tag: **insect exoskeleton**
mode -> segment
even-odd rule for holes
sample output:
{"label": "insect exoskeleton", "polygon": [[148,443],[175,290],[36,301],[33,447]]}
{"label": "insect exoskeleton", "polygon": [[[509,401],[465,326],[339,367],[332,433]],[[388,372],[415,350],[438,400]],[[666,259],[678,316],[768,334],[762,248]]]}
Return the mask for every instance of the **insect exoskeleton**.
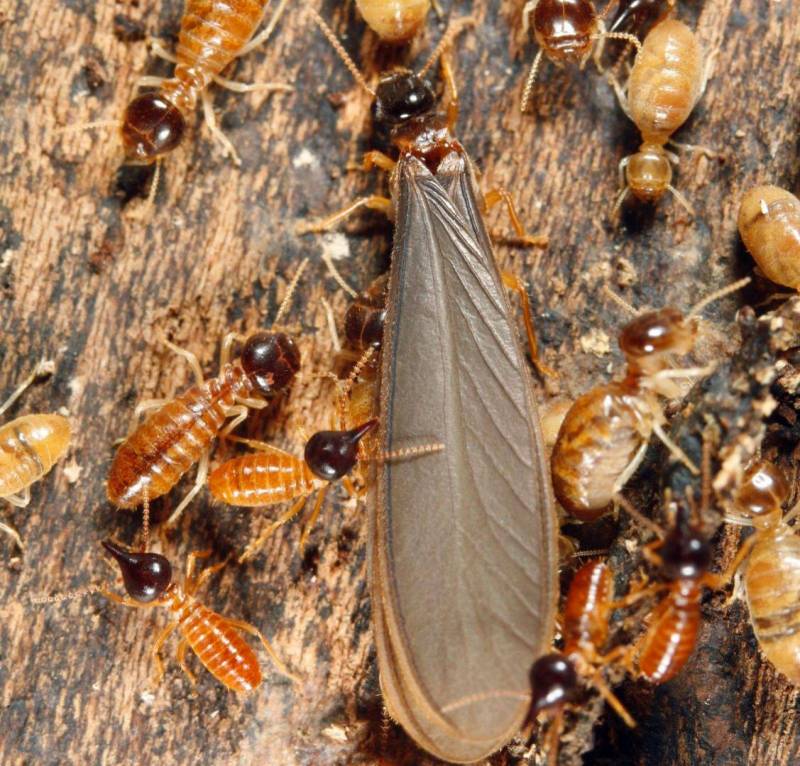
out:
{"label": "insect exoskeleton", "polygon": [[731,522],[755,527],[755,534],[745,541],[731,567],[731,575],[739,569],[743,571],[743,582],[752,625],[762,652],[778,671],[795,684],[800,684],[800,611],[797,604],[800,591],[800,543],[795,526],[789,525],[800,509],[798,505],[783,517],[782,506],[790,499],[790,487],[782,471],[774,464],[765,460],[756,460],[746,471],[734,501],[731,515],[725,518]]}
{"label": "insect exoskeleton", "polygon": [[669,307],[640,315],[628,324],[620,334],[619,343],[627,362],[627,374],[624,379],[594,388],[576,400],[564,417],[551,457],[551,474],[556,498],[568,513],[584,521],[593,520],[609,509],[614,498],[638,467],[653,431],[665,439],[661,426],[664,420],[658,397],[674,397],[678,391],[674,379],[684,373],[672,368],[672,357],[692,351],[697,333],[697,320]]}
{"label": "insect exoskeleton", "polygon": [[356,4],[364,19],[369,26],[383,42],[391,44],[403,44],[412,39],[424,22],[431,5],[430,0],[356,0]]}
{"label": "insect exoskeleton", "polygon": [[640,200],[653,203],[669,190],[691,214],[692,209],[688,202],[672,185],[672,163],[678,159],[664,148],[674,132],[685,122],[705,89],[707,72],[702,48],[694,32],[682,22],[674,19],[665,19],[650,31],[636,57],[627,82],[627,97],[614,79],[613,83],[623,109],[641,132],[642,144],[638,152],[622,160],[620,164],[620,176],[622,187],[614,206],[615,213],[629,191]]}
{"label": "insect exoskeleton", "polygon": [[130,551],[112,541],[103,541],[103,546],[119,565],[128,598],[124,598],[106,589],[100,591],[108,598],[127,606],[162,606],[169,610],[172,620],[156,639],[152,651],[156,667],[156,679],[160,680],[164,672],[159,652],[167,639],[176,628],[182,637],[177,650],[178,662],[191,681],[195,681],[185,662],[186,649],[191,649],[206,669],[221,683],[234,692],[243,693],[253,691],[261,684],[262,676],[259,661],[254,651],[240,634],[246,632],[257,637],[281,673],[293,678],[261,632],[251,624],[220,615],[199,602],[195,595],[200,587],[216,572],[224,566],[225,561],[207,568],[197,576],[193,575],[196,560],[210,555],[211,551],[194,552],[188,556],[186,577],[183,587],[173,581],[171,564],[167,558],[157,553]]}
{"label": "insect exoskeleton", "polygon": [[616,5],[616,12],[609,17],[607,25],[610,32],[626,32],[635,34],[641,39],[645,37],[652,27],[665,18],[675,6],[675,0],[620,0]]}
{"label": "insect exoskeleton", "polygon": [[790,192],[777,186],[766,185],[755,187],[746,193],[741,202],[738,215],[738,228],[742,240],[764,275],[774,282],[795,289],[800,288],[800,200]]}

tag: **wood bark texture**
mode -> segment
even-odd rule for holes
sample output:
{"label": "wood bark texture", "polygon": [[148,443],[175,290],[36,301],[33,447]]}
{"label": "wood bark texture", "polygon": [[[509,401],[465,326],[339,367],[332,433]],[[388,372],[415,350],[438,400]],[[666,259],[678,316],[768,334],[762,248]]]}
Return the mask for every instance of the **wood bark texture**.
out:
{"label": "wood bark texture", "polygon": [[[297,4],[290,6],[270,42],[234,64],[230,76],[243,81],[283,81],[296,87],[292,94],[234,94],[214,87],[214,104],[221,125],[243,158],[239,168],[223,157],[199,116],[183,147],[167,160],[154,211],[137,220],[152,170],[123,166],[115,129],[59,133],[61,128],[120,117],[140,75],[170,73],[172,66],[148,54],[147,35],[173,46],[183,9],[181,1],[7,0],[0,8],[0,391],[9,393],[42,356],[56,360],[54,376],[30,390],[4,417],[52,411],[68,412],[75,434],[68,456],[33,489],[29,507],[2,511],[27,542],[24,556],[0,540],[0,761],[4,764],[264,764],[286,766],[431,764],[382,713],[370,625],[364,508],[339,490],[331,494],[305,553],[298,552],[298,523],[273,536],[261,555],[242,567],[230,562],[202,594],[209,607],[258,626],[302,681],[294,684],[275,673],[262,651],[265,681],[255,694],[240,699],[189,660],[198,678],[193,687],[174,661],[174,643],[166,646],[167,675],[152,689],[151,643],[167,620],[163,611],[126,609],[95,595],[67,603],[31,607],[28,596],[62,593],[115,579],[100,555],[99,540],[111,535],[130,543],[138,531],[141,516],[109,506],[104,485],[115,442],[130,429],[137,400],[172,396],[191,383],[188,366],[159,343],[162,336],[197,354],[207,374],[214,374],[221,336],[270,325],[288,280],[304,257],[311,259],[285,323],[298,333],[304,367],[290,394],[249,420],[242,432],[301,454],[304,434],[329,425],[334,409],[334,389],[322,377],[335,354],[325,301],[339,324],[349,300],[323,264],[328,257],[358,290],[387,267],[392,229],[378,214],[364,213],[325,237],[296,235],[297,223],[335,211],[359,195],[386,188],[386,179],[346,169],[371,143],[368,99]],[[543,400],[575,396],[622,371],[615,335],[628,317],[603,289],[607,285],[635,306],[689,306],[709,291],[753,271],[736,231],[736,210],[744,188],[770,182],[798,192],[800,1],[679,0],[679,17],[695,27],[714,64],[707,90],[676,140],[713,148],[718,158],[683,152],[675,183],[697,209],[693,221],[669,198],[652,208],[627,205],[617,229],[608,222],[620,159],[638,148],[638,134],[595,69],[559,69],[545,60],[534,94],[534,114],[519,114],[522,80],[536,48],[521,32],[522,1],[443,2],[444,17],[474,14],[477,26],[459,39],[453,58],[462,101],[457,133],[484,175],[485,187],[508,187],[528,228],[551,238],[544,251],[497,246],[500,262],[528,283],[545,362],[561,374],[539,386]],[[798,694],[760,656],[741,601],[727,608],[717,596],[707,599],[701,645],[684,675],[656,691],[628,681],[621,694],[640,726],[633,734],[606,715],[595,696],[569,717],[560,763],[772,765],[799,763]],[[180,572],[188,551],[212,548],[212,562],[236,556],[277,512],[223,508],[203,491],[163,549]],[[350,4],[327,1],[320,8],[371,80],[390,63],[423,60],[444,29],[431,12],[427,30],[406,53],[382,49]],[[765,298],[775,287],[758,279],[753,287],[710,308],[697,361],[725,358],[739,351],[736,308]],[[635,495],[647,511],[659,506],[660,488],[671,483],[656,455],[634,479]],[[590,548],[609,546],[618,528],[606,520],[593,530],[574,533]],[[545,756],[518,744],[492,757],[492,764],[535,763]],[[795,401],[787,394],[780,451],[788,456],[800,438],[790,421]],[[188,488],[191,477],[153,510],[165,515]],[[719,562],[730,560],[739,536],[725,532]],[[508,232],[507,219],[498,208],[488,217],[494,230]],[[219,445],[213,461],[237,452],[235,445]]]}

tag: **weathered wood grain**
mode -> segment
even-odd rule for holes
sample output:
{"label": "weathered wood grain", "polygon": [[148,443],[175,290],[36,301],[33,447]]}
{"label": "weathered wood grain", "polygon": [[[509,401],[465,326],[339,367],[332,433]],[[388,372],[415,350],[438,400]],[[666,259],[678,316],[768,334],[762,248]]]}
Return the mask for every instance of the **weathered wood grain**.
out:
{"label": "weathered wood grain", "polygon": [[[23,560],[0,541],[0,763],[185,764],[419,764],[425,761],[392,726],[382,727],[365,585],[365,513],[351,501],[329,502],[305,556],[297,555],[297,526],[273,537],[263,554],[244,568],[231,564],[209,584],[206,603],[260,627],[304,681],[294,686],[271,672],[256,695],[238,700],[202,672],[194,689],[172,661],[163,685],[151,691],[149,648],[166,615],[112,606],[96,596],[66,605],[30,608],[26,595],[71,590],[108,577],[97,543],[109,533],[132,540],[139,517],[110,508],[103,489],[114,440],[127,433],[137,399],[171,395],[188,384],[189,370],[158,343],[160,333],[197,353],[211,374],[222,334],[270,324],[288,278],[305,255],[312,260],[288,320],[302,333],[303,378],[280,404],[254,419],[247,432],[299,451],[302,433],[329,422],[333,391],[315,376],[329,368],[333,351],[322,296],[340,317],[348,301],[322,266],[322,252],[333,253],[347,279],[359,288],[385,267],[391,230],[377,215],[365,214],[346,226],[347,236],[296,237],[295,223],[333,210],[384,181],[344,169],[368,144],[368,102],[318,32],[292,7],[270,43],[235,65],[236,79],[290,81],[296,93],[272,96],[214,93],[218,115],[244,161],[239,169],[223,158],[198,119],[185,147],[168,160],[155,214],[143,222],[131,218],[147,185],[148,171],[120,167],[119,144],[113,131],[58,135],[58,127],[119,117],[139,75],[170,71],[148,55],[144,35],[174,39],[182,12],[180,0],[14,2],[0,7],[0,390],[8,391],[42,355],[57,359],[57,375],[30,391],[7,415],[67,408],[77,435],[67,459],[36,487],[27,510],[3,510],[29,546]],[[678,3],[714,56],[714,76],[678,140],[718,149],[721,160],[686,155],[675,180],[699,212],[692,222],[668,199],[651,211],[631,207],[616,231],[607,222],[621,158],[636,149],[638,137],[600,75],[545,66],[535,93],[536,115],[518,114],[522,74],[535,50],[518,29],[522,1],[452,3],[452,14],[475,13],[478,27],[459,42],[455,63],[463,102],[458,134],[485,175],[486,184],[511,188],[529,229],[549,234],[551,246],[544,252],[499,247],[500,260],[529,281],[546,362],[563,373],[546,392],[572,397],[621,368],[614,337],[626,318],[601,290],[608,283],[634,304],[687,306],[711,289],[752,270],[734,229],[741,189],[759,181],[798,189],[800,6],[796,0],[712,0]],[[706,687],[725,686],[725,709],[683,703],[694,687],[667,685],[668,705],[636,686],[627,700],[644,725],[636,738],[612,728],[589,763],[795,764],[800,756],[796,697],[759,658],[741,606],[708,621],[697,662]],[[203,495],[188,511],[168,551],[180,567],[187,551],[213,546],[216,560],[241,550],[270,514],[222,508]],[[371,75],[398,56],[380,50],[350,6],[327,1],[321,8]],[[700,358],[713,358],[737,346],[728,330],[736,305],[771,292],[762,285],[708,311],[713,326]],[[563,750],[566,763],[590,747],[596,704]],[[441,33],[433,18],[414,51],[425,52]],[[731,659],[726,634],[749,637]],[[499,210],[489,217],[498,231],[508,226]],[[686,745],[725,741],[730,749]],[[496,763],[518,762],[502,753]]]}

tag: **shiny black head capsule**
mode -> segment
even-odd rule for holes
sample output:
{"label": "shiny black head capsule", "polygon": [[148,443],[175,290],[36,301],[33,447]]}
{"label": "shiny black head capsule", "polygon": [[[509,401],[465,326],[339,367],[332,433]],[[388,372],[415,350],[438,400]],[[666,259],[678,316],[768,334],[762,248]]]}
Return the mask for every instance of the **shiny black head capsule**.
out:
{"label": "shiny black head capsule", "polygon": [[709,543],[698,530],[686,524],[678,524],[669,533],[659,551],[663,564],[662,570],[664,577],[670,580],[689,579],[695,579],[701,577],[707,570],[710,562],[711,552]]}
{"label": "shiny black head capsule", "polygon": [[324,480],[334,481],[350,473],[358,459],[358,442],[377,425],[378,421],[373,419],[356,428],[346,431],[323,431],[315,433],[307,442],[304,455],[306,463],[314,475]]}
{"label": "shiny black head capsule", "polygon": [[376,123],[390,126],[400,124],[412,118],[422,116],[432,111],[435,105],[435,96],[430,83],[410,71],[398,71],[387,75],[380,80],[376,88],[376,94],[373,106],[373,118]]}
{"label": "shiny black head capsule", "polygon": [[158,93],[146,93],[132,100],[126,110],[122,127],[122,136],[125,153],[128,159],[139,162],[151,162],[172,151],[181,143],[186,129],[185,119],[177,107]]}
{"label": "shiny black head capsule", "polygon": [[567,703],[575,701],[579,687],[578,679],[574,666],[570,660],[560,653],[556,652],[542,656],[534,662],[529,675],[532,692],[531,706],[529,714],[529,721],[533,721],[540,712]]}
{"label": "shiny black head capsule", "polygon": [[300,368],[300,353],[292,338],[284,333],[276,332],[259,332],[250,336],[243,347],[240,358],[243,369],[256,390],[265,397],[273,395],[289,385]]}
{"label": "shiny black head capsule", "polygon": [[170,586],[172,579],[172,571],[170,562],[165,557],[155,553],[135,552],[128,551],[108,540],[102,542],[103,547],[115,558],[120,567],[126,591],[131,598],[143,603],[151,602],[161,597]]}

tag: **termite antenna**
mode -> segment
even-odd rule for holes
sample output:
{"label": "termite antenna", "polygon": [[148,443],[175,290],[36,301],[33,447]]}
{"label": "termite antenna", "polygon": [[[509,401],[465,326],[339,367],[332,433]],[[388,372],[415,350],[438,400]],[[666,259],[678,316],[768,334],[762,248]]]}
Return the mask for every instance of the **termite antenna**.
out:
{"label": "termite antenna", "polygon": [[651,519],[645,516],[627,500],[625,496],[618,492],[614,497],[615,502],[621,507],[636,521],[654,533],[658,538],[663,540],[666,536],[666,532],[661,526]]}
{"label": "termite antenna", "polygon": [[524,114],[527,110],[528,105],[542,59],[543,51],[540,49],[533,61],[524,88],[521,102],[520,111]]}
{"label": "termite antenna", "polygon": [[626,41],[634,45],[637,50],[637,53],[642,50],[642,45],[638,38],[632,34],[621,32],[605,32],[605,31],[591,38],[595,40],[617,39]]}
{"label": "termite antenna", "polygon": [[334,280],[342,289],[342,290],[352,298],[357,298],[358,294],[344,279],[336,267],[331,254],[328,250],[322,253],[322,259],[330,275]]}
{"label": "termite antenna", "polygon": [[320,299],[326,316],[326,321],[331,338],[332,345],[335,352],[341,351],[341,343],[336,326],[336,322],[332,306],[328,300],[324,296]]}
{"label": "termite antenna", "polygon": [[84,588],[51,596],[33,596],[29,597],[29,603],[34,605],[60,603],[66,601],[77,600],[91,594],[103,592],[103,587],[96,585],[91,585]]}
{"label": "termite antenna", "polygon": [[[339,418],[339,427],[344,430],[346,427],[346,411],[347,399],[358,376],[372,357],[375,351],[375,347],[368,347],[353,367],[343,385],[340,385],[339,394],[338,412]],[[338,385],[340,384],[339,380],[334,377]]]}
{"label": "termite antenna", "polygon": [[130,214],[133,219],[143,219],[154,207],[161,176],[161,161],[160,159],[155,162],[155,168],[147,197],[139,210],[135,211]]}
{"label": "termite antenna", "polygon": [[56,128],[54,132],[58,135],[76,133],[84,131],[96,129],[117,128],[121,127],[122,123],[118,120],[104,120],[74,125],[65,126]]}
{"label": "termite antenna", "polygon": [[447,48],[451,45],[459,34],[466,29],[475,25],[475,21],[473,17],[467,16],[450,23],[444,33],[441,39],[419,71],[417,76],[423,77],[427,72],[436,62]]}
{"label": "termite antenna", "polygon": [[146,552],[148,550],[150,534],[150,509],[148,496],[146,492],[143,501],[142,535],[142,552]]}
{"label": "termite antenna", "polygon": [[751,277],[745,277],[725,287],[719,289],[711,293],[696,304],[689,311],[688,316],[692,317],[697,315],[709,305],[714,302],[722,298],[743,288],[751,282]]}
{"label": "termite antenna", "polygon": [[55,369],[55,364],[53,360],[46,359],[42,359],[23,381],[17,387],[0,407],[0,415],[4,413],[33,383],[42,378],[48,377],[54,373]]}
{"label": "termite antenna", "polygon": [[306,10],[326,38],[359,85],[369,94],[374,98],[376,95],[375,91],[370,87],[365,78],[334,33],[331,29],[314,8],[309,8]]}
{"label": "termite antenna", "polygon": [[609,298],[627,313],[628,313],[635,317],[641,314],[643,310],[634,308],[633,305],[626,301],[606,284],[603,285],[603,290]]}
{"label": "termite antenna", "polygon": [[280,321],[288,310],[291,301],[300,279],[304,271],[308,264],[308,258],[305,258],[299,266],[287,289],[287,293],[279,307],[272,326],[278,325]]}
{"label": "termite antenna", "polygon": [[404,448],[382,453],[380,455],[367,459],[383,462],[406,459],[410,459],[425,455],[437,453],[445,450],[445,445],[442,443],[432,443],[430,444]]}

